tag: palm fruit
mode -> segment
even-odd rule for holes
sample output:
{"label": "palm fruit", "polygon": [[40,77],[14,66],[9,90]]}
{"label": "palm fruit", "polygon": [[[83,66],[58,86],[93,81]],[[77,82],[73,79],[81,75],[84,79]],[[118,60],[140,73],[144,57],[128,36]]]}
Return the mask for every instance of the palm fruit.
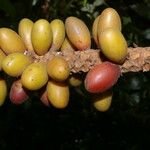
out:
{"label": "palm fruit", "polygon": [[7,54],[13,53],[15,52],[19,52],[23,53],[26,49],[25,45],[22,39],[16,32],[11,29],[7,28],[0,28],[0,46],[3,51]]}
{"label": "palm fruit", "polygon": [[61,19],[56,19],[54,20],[50,23],[50,24],[52,31],[53,39],[52,44],[50,50],[53,51],[58,51],[60,48],[65,38],[65,27],[63,21],[59,20]]}
{"label": "palm fruit", "polygon": [[35,62],[31,64],[23,71],[21,78],[21,82],[23,86],[29,90],[37,90],[44,86],[47,83],[48,79],[48,75],[47,73],[45,64],[41,62]]}
{"label": "palm fruit", "polygon": [[70,16],[72,17],[68,17],[65,22],[66,33],[67,33],[68,38],[75,47],[79,50],[83,50],[90,49],[91,45],[91,39],[89,30],[85,23],[80,19],[76,17]]}
{"label": "palm fruit", "polygon": [[34,23],[29,19],[28,18],[24,18],[20,20],[18,28],[18,32],[21,37],[23,40],[26,47],[28,51],[33,51],[33,48],[31,38],[31,33],[33,26]]}
{"label": "palm fruit", "polygon": [[36,21],[33,26],[31,34],[31,39],[34,50],[38,55],[44,55],[49,49],[51,45],[52,41],[52,31],[50,25],[48,21],[44,19],[40,19]]}

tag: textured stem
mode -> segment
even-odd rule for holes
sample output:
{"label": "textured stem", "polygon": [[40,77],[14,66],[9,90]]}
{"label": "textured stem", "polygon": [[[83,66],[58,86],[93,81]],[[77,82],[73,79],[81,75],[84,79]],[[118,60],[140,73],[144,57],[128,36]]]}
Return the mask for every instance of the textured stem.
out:
{"label": "textured stem", "polygon": [[[100,50],[89,49],[89,50],[82,51],[78,51],[70,52],[69,51],[63,52],[50,52],[48,53],[44,56],[39,56],[41,57],[36,56],[35,59],[37,61],[43,61],[45,62],[50,59],[57,55],[60,56],[64,57],[64,58],[68,63],[71,70],[71,72],[75,73],[80,72],[87,72],[96,65],[103,62],[104,61],[103,57],[104,58],[100,51]],[[126,58],[126,59],[122,65],[120,65],[121,71],[122,73],[129,72],[150,71],[150,47],[138,47],[134,48],[130,47],[128,49],[128,54]]]}

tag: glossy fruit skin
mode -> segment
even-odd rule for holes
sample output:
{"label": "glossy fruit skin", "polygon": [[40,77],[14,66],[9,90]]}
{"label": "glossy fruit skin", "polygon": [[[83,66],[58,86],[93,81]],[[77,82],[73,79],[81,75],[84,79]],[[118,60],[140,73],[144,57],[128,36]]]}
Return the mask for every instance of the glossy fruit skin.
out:
{"label": "glossy fruit skin", "polygon": [[15,52],[19,52],[23,53],[26,49],[25,45],[22,39],[16,32],[11,29],[7,28],[0,28],[0,45],[2,50],[7,54],[13,53]]}
{"label": "glossy fruit skin", "polygon": [[85,87],[88,92],[93,93],[101,93],[111,88],[117,81],[121,73],[119,66],[115,64],[108,62],[102,62],[104,63],[100,64],[97,65],[87,73],[84,84],[85,84]]}
{"label": "glossy fruit skin", "polygon": [[95,42],[97,46],[98,47],[99,47],[98,34],[98,24],[100,16],[100,15],[96,17],[93,23],[92,28],[92,34]]}
{"label": "glossy fruit skin", "polygon": [[108,8],[104,9],[99,18],[98,27],[98,35],[103,31],[108,28],[112,28],[117,29],[120,31],[121,31],[121,26],[122,26],[121,24],[121,20],[119,15],[115,9],[111,8]]}
{"label": "glossy fruit skin", "polygon": [[68,38],[75,47],[79,50],[83,50],[90,49],[91,45],[91,39],[89,30],[85,23],[83,21],[76,17],[70,16],[72,17],[68,17],[65,22],[65,25],[66,31]]}
{"label": "glossy fruit skin", "polygon": [[21,82],[23,86],[29,90],[37,90],[44,86],[47,83],[48,79],[48,75],[47,73],[45,64],[41,62],[42,63],[38,62],[34,62],[36,63],[33,63],[28,66],[27,67],[23,72],[21,78]]}
{"label": "glossy fruit skin", "polygon": [[23,88],[22,84],[20,79],[15,81],[14,81],[11,87],[9,95],[10,101],[14,104],[18,105],[23,103],[24,102],[29,98],[28,95],[27,91]]}
{"label": "glossy fruit skin", "polygon": [[2,106],[6,98],[7,94],[7,85],[5,80],[1,78],[0,79],[0,106]]}
{"label": "glossy fruit skin", "polygon": [[23,40],[26,47],[28,51],[33,51],[33,48],[31,40],[31,33],[33,26],[34,22],[33,24],[33,20],[32,22],[31,20],[27,18],[24,18],[20,20],[18,28],[18,32],[21,37]]}
{"label": "glossy fruit skin", "polygon": [[47,86],[47,90],[48,98],[50,102],[55,108],[59,108],[60,109],[64,108],[68,105],[69,99],[69,88],[67,84],[63,82],[59,82],[53,81],[52,80],[48,82]]}
{"label": "glossy fruit skin", "polygon": [[3,59],[7,56],[6,55],[0,48],[0,72],[2,69],[2,63]]}
{"label": "glossy fruit skin", "polygon": [[108,59],[112,61],[120,64],[121,63],[124,61],[127,55],[127,43],[124,37],[120,31],[116,29],[110,28],[109,28],[105,30],[99,35],[99,41],[101,48],[102,52]]}
{"label": "glossy fruit skin", "polygon": [[62,21],[59,19],[54,19],[50,24],[52,30],[53,40],[50,50],[53,51],[58,51],[60,48],[65,38],[65,26],[63,22],[64,21]]}
{"label": "glossy fruit skin", "polygon": [[38,55],[44,55],[49,49],[51,45],[52,41],[52,31],[50,25],[48,21],[44,19],[40,19],[36,21],[33,26],[31,34],[31,39],[34,50]]}
{"label": "glossy fruit skin", "polygon": [[67,37],[66,37],[62,44],[60,50],[62,50],[60,51],[64,53],[67,52],[73,52],[77,50],[72,44]]}
{"label": "glossy fruit skin", "polygon": [[97,94],[93,96],[92,101],[93,105],[98,111],[103,112],[107,111],[110,107],[112,102],[112,98],[113,94],[111,90],[107,90],[109,91],[105,91],[104,93]]}
{"label": "glossy fruit skin", "polygon": [[69,76],[70,72],[70,70],[69,66],[67,62],[64,58],[57,56],[55,56],[55,57],[48,61],[47,64],[47,71],[49,76],[53,79],[57,81],[62,81],[66,80]]}
{"label": "glossy fruit skin", "polygon": [[13,53],[8,55],[3,59],[2,63],[2,67],[3,71],[9,75],[10,76],[17,77],[21,75],[24,70],[32,61],[29,56],[25,55],[22,53],[15,52],[17,53]]}

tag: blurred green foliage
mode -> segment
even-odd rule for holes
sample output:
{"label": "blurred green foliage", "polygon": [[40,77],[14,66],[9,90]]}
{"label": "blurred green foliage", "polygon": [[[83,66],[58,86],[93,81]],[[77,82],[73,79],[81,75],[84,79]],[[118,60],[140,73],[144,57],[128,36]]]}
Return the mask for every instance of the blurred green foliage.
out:
{"label": "blurred green foliage", "polygon": [[[69,106],[63,110],[58,110],[52,107],[48,108],[43,105],[39,100],[38,94],[35,92],[29,101],[19,106],[15,106],[9,102],[9,97],[5,104],[0,109],[0,150],[7,149],[32,149],[77,150],[97,150],[101,149],[130,150],[142,150],[150,148],[150,72],[143,73],[139,72],[137,73],[131,73],[123,74],[113,89],[114,93],[113,102],[110,110],[104,113],[100,113],[93,108],[90,101],[90,96],[83,87],[77,88],[79,89],[72,88]],[[126,38],[129,46],[133,46],[133,43],[142,47],[150,46],[150,0],[94,0],[42,0],[0,0],[0,27],[9,27],[17,31],[18,24],[21,19],[25,17],[29,18],[35,21],[40,18],[44,18],[50,21],[56,18],[60,18],[64,21],[69,16],[75,16],[81,18],[88,26],[90,30],[94,20],[102,11],[105,7],[112,7],[117,10],[122,20],[123,30],[122,31]]]}

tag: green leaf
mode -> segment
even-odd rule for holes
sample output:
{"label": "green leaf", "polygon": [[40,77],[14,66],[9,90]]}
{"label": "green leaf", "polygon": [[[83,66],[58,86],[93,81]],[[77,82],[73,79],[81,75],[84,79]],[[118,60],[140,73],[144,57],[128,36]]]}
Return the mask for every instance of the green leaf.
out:
{"label": "green leaf", "polygon": [[105,3],[105,1],[103,0],[95,0],[93,4],[95,6],[99,6]]}

